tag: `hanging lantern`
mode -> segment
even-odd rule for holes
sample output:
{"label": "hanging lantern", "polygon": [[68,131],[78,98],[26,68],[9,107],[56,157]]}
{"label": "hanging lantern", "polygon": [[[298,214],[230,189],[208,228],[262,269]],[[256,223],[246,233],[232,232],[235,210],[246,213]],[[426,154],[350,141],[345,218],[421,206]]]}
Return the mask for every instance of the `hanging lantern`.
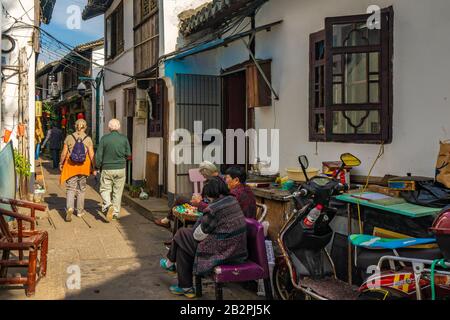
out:
{"label": "hanging lantern", "polygon": [[81,119],[85,119],[85,117],[83,113],[78,113],[77,116],[77,120]]}
{"label": "hanging lantern", "polygon": [[63,118],[61,122],[62,128],[65,128],[67,124],[67,119]]}

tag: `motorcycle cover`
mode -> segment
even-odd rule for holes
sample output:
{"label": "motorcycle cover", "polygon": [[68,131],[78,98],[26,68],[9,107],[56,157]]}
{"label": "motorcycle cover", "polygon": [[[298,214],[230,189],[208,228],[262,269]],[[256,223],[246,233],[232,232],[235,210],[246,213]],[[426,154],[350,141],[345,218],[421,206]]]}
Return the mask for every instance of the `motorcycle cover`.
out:
{"label": "motorcycle cover", "polygon": [[[16,184],[16,180],[14,160],[14,152],[12,142],[9,142],[0,152],[0,163],[2,164],[0,167],[0,197],[5,198],[11,199],[15,199]],[[0,208],[7,210],[12,211],[11,205],[0,204]]]}
{"label": "motorcycle cover", "polygon": [[397,249],[406,248],[418,245],[428,244],[432,243],[436,243],[436,238],[416,238],[394,239],[390,239],[373,236],[361,234],[355,234],[349,236],[349,240],[354,246],[366,248],[371,249]]}

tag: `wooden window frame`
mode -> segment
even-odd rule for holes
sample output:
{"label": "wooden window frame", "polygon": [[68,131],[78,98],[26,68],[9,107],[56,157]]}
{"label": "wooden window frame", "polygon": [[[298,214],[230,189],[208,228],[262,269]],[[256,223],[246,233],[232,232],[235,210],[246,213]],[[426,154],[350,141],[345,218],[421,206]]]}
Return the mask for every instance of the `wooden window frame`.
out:
{"label": "wooden window frame", "polygon": [[[325,30],[317,32],[310,35],[310,51],[309,60],[310,65],[309,82],[310,80],[309,89],[309,104],[310,108],[309,117],[309,135],[311,141],[325,141],[325,133],[323,134],[318,133],[315,129],[316,125],[316,115],[323,115],[324,119],[324,127],[325,125],[325,79],[317,79],[316,74],[316,68],[323,68],[324,75],[325,77],[325,52],[322,59],[316,59],[316,44],[323,42],[325,50]],[[316,92],[318,89],[319,101],[317,101]]]}
{"label": "wooden window frame", "polygon": [[[149,105],[148,118],[147,124],[148,126],[147,133],[147,138],[160,138],[164,137],[164,112],[165,90],[164,82],[162,79],[158,79],[154,86],[149,89],[153,107],[151,110]],[[156,116],[153,120],[150,119],[152,110]]]}
{"label": "wooden window frame", "polygon": [[[392,126],[393,88],[393,8],[391,7],[382,10],[381,17],[380,45],[373,45],[350,47],[333,47],[333,24],[357,23],[366,22],[370,16],[369,14],[338,17],[325,18],[325,30],[321,31],[310,36],[310,76],[309,103],[310,107],[309,118],[309,131],[310,141],[339,142],[345,142],[375,144],[383,143],[387,144],[392,142]],[[361,53],[368,53],[370,52],[380,52],[380,61],[379,65],[380,83],[379,89],[380,93],[380,102],[375,104],[374,103],[346,104],[344,101],[338,105],[333,104],[333,55],[338,54]],[[333,133],[333,112],[344,111],[378,111],[380,118],[380,134],[363,134],[359,133],[347,134],[339,134]],[[315,85],[317,81],[314,73],[316,66],[324,63],[324,61],[315,61],[312,56],[315,50],[314,43],[322,37],[325,37],[325,104],[324,108],[316,108],[317,105],[315,93]],[[316,114],[324,114],[325,134],[320,134],[315,131]]]}
{"label": "wooden window frame", "polygon": [[[152,16],[158,9],[158,2],[157,0],[139,0],[140,2],[140,14],[141,22],[148,17]],[[144,13],[144,2],[147,1],[148,3],[148,12],[146,13]],[[152,9],[152,2],[155,1],[155,5],[156,4]]]}
{"label": "wooden window frame", "polygon": [[[119,55],[124,51],[124,11],[123,0],[117,6],[112,13],[105,18],[105,51],[107,60],[113,59]],[[108,39],[108,32],[110,32],[110,39]],[[108,24],[110,24],[110,31],[108,28]]]}

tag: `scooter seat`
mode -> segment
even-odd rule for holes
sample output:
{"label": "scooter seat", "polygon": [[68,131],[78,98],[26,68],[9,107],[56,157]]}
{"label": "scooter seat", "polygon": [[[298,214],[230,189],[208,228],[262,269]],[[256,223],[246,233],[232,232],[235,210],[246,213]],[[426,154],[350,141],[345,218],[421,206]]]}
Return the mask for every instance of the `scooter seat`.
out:
{"label": "scooter seat", "polygon": [[[394,256],[396,255],[393,250],[385,250],[387,249],[378,250],[362,248],[358,248],[357,253],[357,267],[364,272],[367,272],[367,269],[371,266],[376,266],[381,258],[384,256]],[[406,248],[402,249],[395,250],[400,257],[430,260],[442,259],[443,257],[441,252],[439,248],[421,249],[411,249]],[[382,267],[388,267],[387,264]]]}
{"label": "scooter seat", "polygon": [[436,238],[413,238],[395,239],[391,239],[383,238],[375,236],[360,234],[349,235],[349,241],[355,246],[364,248],[375,249],[399,249],[406,248],[419,245],[427,244],[436,243]]}
{"label": "scooter seat", "polygon": [[337,279],[333,277],[327,277],[323,279],[315,280],[308,278],[304,278],[300,280],[299,284],[305,288],[322,297],[329,300],[356,300],[359,294],[357,287],[351,286],[347,283]]}

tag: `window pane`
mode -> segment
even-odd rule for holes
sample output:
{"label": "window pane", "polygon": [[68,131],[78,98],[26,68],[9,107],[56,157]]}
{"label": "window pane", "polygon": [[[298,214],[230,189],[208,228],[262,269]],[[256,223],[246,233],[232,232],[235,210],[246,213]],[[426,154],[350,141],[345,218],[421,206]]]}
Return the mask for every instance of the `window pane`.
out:
{"label": "window pane", "polygon": [[333,25],[333,47],[350,47],[357,46],[378,45],[380,42],[380,32],[378,29],[370,30],[367,27],[367,22],[362,23],[346,24],[337,24]]}
{"label": "window pane", "polygon": [[377,82],[372,82],[374,83],[370,83],[370,103],[379,103],[380,101],[379,83]]}
{"label": "window pane", "polygon": [[380,119],[378,111],[339,111],[337,112],[333,112],[333,133],[336,134],[380,134]]}
{"label": "window pane", "polygon": [[342,56],[340,55],[333,55],[333,74],[336,75],[342,74]]}
{"label": "window pane", "polygon": [[107,57],[110,57],[112,52],[111,51],[112,32],[112,22],[111,18],[108,18],[106,21],[106,49]]}
{"label": "window pane", "polygon": [[315,133],[320,134],[325,134],[325,125],[324,114],[316,114],[315,117]]}
{"label": "window pane", "polygon": [[320,41],[315,44],[315,60],[320,60],[324,59],[325,51],[325,41]]}
{"label": "window pane", "polygon": [[342,104],[342,85],[340,84],[334,84],[333,87],[333,104]]}
{"label": "window pane", "polygon": [[368,103],[367,81],[368,83],[367,74],[367,54],[363,53],[359,53],[357,54],[346,54],[345,69],[345,103]]}
{"label": "window pane", "polygon": [[369,69],[371,73],[378,73],[379,71],[379,61],[380,53],[376,52],[372,52],[370,53],[369,54],[369,63],[370,67]]}

